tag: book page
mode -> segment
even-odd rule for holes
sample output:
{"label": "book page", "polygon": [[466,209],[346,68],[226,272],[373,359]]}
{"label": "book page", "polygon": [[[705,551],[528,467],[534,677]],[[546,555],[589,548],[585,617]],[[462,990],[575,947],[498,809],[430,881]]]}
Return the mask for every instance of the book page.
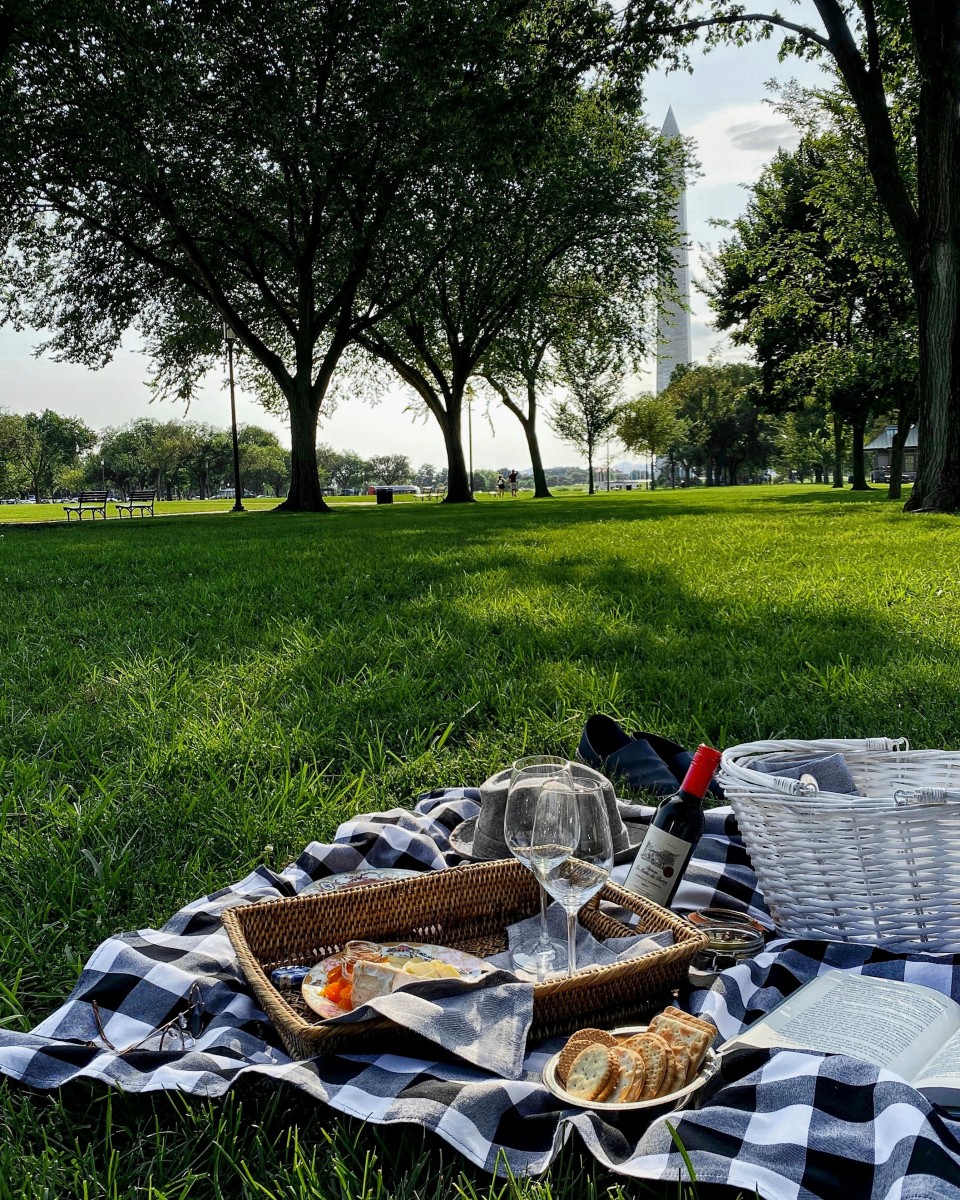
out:
{"label": "book page", "polygon": [[947,997],[927,987],[831,970],[812,981],[724,1047],[745,1046],[800,1048],[847,1055],[885,1067],[911,1080],[960,1027],[960,1007]]}
{"label": "book page", "polygon": [[960,1032],[958,1032],[934,1053],[931,1059],[924,1065],[915,1081],[917,1088],[944,1086],[960,1089]]}

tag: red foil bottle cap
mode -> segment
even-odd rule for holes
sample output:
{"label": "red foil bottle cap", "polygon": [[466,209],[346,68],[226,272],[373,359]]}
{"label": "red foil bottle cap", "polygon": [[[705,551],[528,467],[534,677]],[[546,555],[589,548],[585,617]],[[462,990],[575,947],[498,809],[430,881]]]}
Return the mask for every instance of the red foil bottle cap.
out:
{"label": "red foil bottle cap", "polygon": [[681,790],[699,799],[703,798],[721,760],[722,753],[705,744],[701,744],[698,748],[681,786]]}

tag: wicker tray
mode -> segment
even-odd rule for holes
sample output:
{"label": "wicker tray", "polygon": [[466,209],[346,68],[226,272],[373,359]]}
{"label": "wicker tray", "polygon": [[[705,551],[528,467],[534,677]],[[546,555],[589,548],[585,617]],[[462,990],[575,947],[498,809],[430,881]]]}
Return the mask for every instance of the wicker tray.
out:
{"label": "wicker tray", "polygon": [[[513,859],[426,872],[417,878],[377,884],[361,889],[265,902],[225,910],[222,920],[252,990],[293,1058],[304,1059],[323,1053],[371,1049],[397,1027],[378,1017],[349,1027],[330,1025],[307,1008],[298,995],[278,992],[268,974],[281,965],[312,965],[340,949],[350,939],[425,942],[450,946],[483,957],[507,949],[506,927],[539,911],[539,889],[531,873]],[[683,979],[695,954],[707,939],[676,915],[609,883],[580,915],[582,924],[599,939],[670,929],[676,944],[631,961],[585,968],[572,977],[536,984],[530,1042],[571,1031],[585,1024],[619,1024],[641,1017]],[[598,909],[599,899],[612,902],[640,915],[639,926],[632,929]]]}

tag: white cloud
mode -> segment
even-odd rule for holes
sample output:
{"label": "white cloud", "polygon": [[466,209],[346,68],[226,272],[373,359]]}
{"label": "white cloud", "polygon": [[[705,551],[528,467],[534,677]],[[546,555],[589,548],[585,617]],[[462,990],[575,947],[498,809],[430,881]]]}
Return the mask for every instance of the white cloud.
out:
{"label": "white cloud", "polygon": [[779,147],[794,148],[800,137],[795,128],[772,111],[768,105],[759,102],[717,109],[684,132],[695,140],[702,180],[712,186],[753,182]]}

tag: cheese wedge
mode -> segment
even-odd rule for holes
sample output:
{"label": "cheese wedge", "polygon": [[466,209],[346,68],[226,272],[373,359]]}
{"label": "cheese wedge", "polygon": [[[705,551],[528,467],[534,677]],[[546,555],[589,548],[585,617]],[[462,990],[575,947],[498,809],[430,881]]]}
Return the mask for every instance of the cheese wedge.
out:
{"label": "cheese wedge", "polygon": [[386,962],[377,962],[359,961],[354,965],[351,1004],[354,1009],[376,997],[388,994],[405,978],[409,979],[409,975],[405,976],[402,970]]}

